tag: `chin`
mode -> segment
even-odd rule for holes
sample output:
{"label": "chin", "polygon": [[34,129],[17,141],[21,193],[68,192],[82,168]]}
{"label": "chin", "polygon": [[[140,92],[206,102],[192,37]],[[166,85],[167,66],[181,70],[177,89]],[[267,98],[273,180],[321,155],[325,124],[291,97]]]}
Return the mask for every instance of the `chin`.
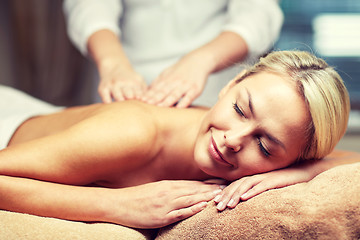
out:
{"label": "chin", "polygon": [[195,154],[195,161],[199,169],[206,174],[215,177],[219,177],[214,168],[214,166],[212,166],[211,161],[207,158],[203,156],[202,157],[198,156],[197,158]]}
{"label": "chin", "polygon": [[232,181],[240,179],[240,178],[244,176],[239,176],[239,174],[238,173],[236,177],[233,171],[226,169],[218,169],[220,168],[219,166],[207,165],[201,165],[203,166],[199,166],[199,167],[202,171],[208,175],[213,176],[211,177],[223,179],[228,181]]}
{"label": "chin", "polygon": [[203,137],[203,139],[197,143],[196,147],[195,145],[194,159],[199,169],[206,174],[216,178],[219,178],[226,179],[222,176],[224,176],[224,172],[222,172],[222,166],[220,166],[214,162],[209,155],[208,151],[208,147],[209,137]]}
{"label": "chin", "polygon": [[200,162],[197,162],[199,169],[206,174],[210,176],[215,178],[219,178],[228,180],[228,179],[225,173],[220,171],[219,167],[215,166],[211,160],[209,159],[208,161],[204,160]]}

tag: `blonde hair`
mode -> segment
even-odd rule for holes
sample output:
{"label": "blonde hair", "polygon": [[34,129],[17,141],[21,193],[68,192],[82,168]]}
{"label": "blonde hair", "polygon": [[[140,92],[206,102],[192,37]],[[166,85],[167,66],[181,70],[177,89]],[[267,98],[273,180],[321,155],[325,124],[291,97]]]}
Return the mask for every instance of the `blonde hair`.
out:
{"label": "blonde hair", "polygon": [[277,51],[271,53],[266,56],[261,58],[258,63],[249,68],[236,81],[240,81],[249,76],[261,72],[269,72],[282,75],[294,81],[297,87],[299,94],[304,98],[311,116],[311,120],[306,131],[306,143],[298,160],[321,159],[331,152],[342,137],[346,131],[350,109],[350,104],[348,92],[340,75],[322,59],[303,51]]}

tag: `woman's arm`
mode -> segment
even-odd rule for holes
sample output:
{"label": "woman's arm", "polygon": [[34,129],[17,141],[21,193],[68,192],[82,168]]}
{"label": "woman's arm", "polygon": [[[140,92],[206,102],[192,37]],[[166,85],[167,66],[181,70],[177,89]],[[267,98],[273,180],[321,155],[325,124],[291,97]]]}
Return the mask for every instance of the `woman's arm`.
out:
{"label": "woman's arm", "polygon": [[37,215],[41,216],[63,218],[61,219],[88,221],[100,221],[106,214],[106,209],[100,196],[105,196],[104,191],[106,189],[65,185],[30,179],[17,177],[12,177],[0,175],[0,192],[1,196],[0,201],[0,209]]}
{"label": "woman's arm", "polygon": [[232,182],[229,186],[225,188],[221,195],[215,198],[215,200],[218,204],[217,208],[221,211],[227,207],[232,208],[236,206],[241,200],[247,200],[265,191],[276,188],[280,188],[299,183],[309,181],[319,174],[334,167],[346,164],[360,162],[360,153],[335,150],[322,160],[295,165],[284,169],[276,170],[270,172],[244,177],[236,181]]}
{"label": "woman's arm", "polygon": [[52,217],[70,220],[83,221],[109,222],[131,227],[144,228],[158,228],[189,217],[204,209],[208,201],[221,191],[218,186],[194,181],[164,181],[141,185],[135,187],[118,189],[110,189],[106,188],[74,186],[47,182],[30,179],[4,176],[0,176],[0,209],[37,215],[41,216]]}

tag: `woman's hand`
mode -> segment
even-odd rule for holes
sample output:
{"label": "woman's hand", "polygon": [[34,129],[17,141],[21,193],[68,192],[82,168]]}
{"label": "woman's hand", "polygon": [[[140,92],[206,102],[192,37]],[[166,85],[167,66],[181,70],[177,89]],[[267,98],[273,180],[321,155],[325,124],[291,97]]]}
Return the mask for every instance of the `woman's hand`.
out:
{"label": "woman's hand", "polygon": [[134,99],[141,99],[141,98],[146,90],[147,86],[141,75],[140,75],[131,68],[127,68],[122,64],[121,60],[116,58],[107,59],[103,62],[99,68],[100,78],[100,82],[98,87],[98,91],[104,103],[111,103],[113,98],[116,101],[120,101]]}
{"label": "woman's hand", "polygon": [[304,165],[300,166],[291,167],[279,170],[275,170],[270,172],[259,174],[251,176],[247,176],[233,182],[224,189],[221,194],[215,197],[214,201],[217,203],[217,210],[222,211],[226,208],[234,208],[241,200],[245,201],[265,191],[276,188],[280,188],[299,183],[309,181],[318,174],[313,171],[311,171],[309,165]]}
{"label": "woman's hand", "polygon": [[199,212],[205,208],[208,201],[212,200],[215,196],[221,192],[219,185],[213,184],[208,184],[198,181],[190,181],[178,180],[176,181],[160,181],[128,188],[116,189],[110,189],[112,192],[111,202],[109,206],[109,219],[104,220],[127,226],[139,228],[159,228],[189,217]]}

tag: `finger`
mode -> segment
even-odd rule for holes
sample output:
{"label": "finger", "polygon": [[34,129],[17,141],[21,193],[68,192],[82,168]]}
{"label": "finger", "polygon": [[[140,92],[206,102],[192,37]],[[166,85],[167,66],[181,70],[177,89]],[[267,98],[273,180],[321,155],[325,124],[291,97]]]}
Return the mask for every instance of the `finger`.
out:
{"label": "finger", "polygon": [[168,92],[166,89],[165,91],[161,89],[162,90],[158,89],[160,90],[149,90],[147,95],[145,101],[146,102],[150,104],[157,104],[163,100],[168,94]]}
{"label": "finger", "polygon": [[247,200],[257,195],[270,189],[276,188],[277,186],[273,184],[264,181],[254,186],[250,189],[241,195],[241,200]]}
{"label": "finger", "polygon": [[232,198],[233,195],[235,191],[234,191],[235,189],[233,188],[231,189],[226,191],[224,190],[221,195],[216,196],[214,200],[217,204],[217,206],[216,206],[219,211],[223,211],[227,206],[229,202]]}
{"label": "finger", "polygon": [[142,98],[143,101],[147,101],[153,98],[154,94],[155,95],[157,94],[155,93],[161,89],[161,86],[159,89],[159,85],[161,85],[161,81],[160,83],[157,83],[157,79],[156,78],[150,86],[149,86],[148,90],[144,96]]}
{"label": "finger", "polygon": [[134,87],[128,86],[124,87],[123,86],[122,93],[123,95],[126,100],[133,99],[135,98]]}
{"label": "finger", "polygon": [[256,184],[259,182],[257,178],[251,177],[249,178],[245,177],[245,178],[238,180],[234,182],[224,189],[224,190],[221,195],[217,196],[214,200],[217,204],[217,209],[220,211],[224,210],[227,207],[233,208],[234,207],[238,204],[240,200],[242,195]]}
{"label": "finger", "polygon": [[205,180],[204,183],[211,184],[216,184],[221,186],[219,187],[223,187],[224,189],[225,185],[229,184],[227,183],[229,182],[223,179],[207,179],[209,180]]}
{"label": "finger", "polygon": [[160,106],[165,107],[174,106],[175,103],[179,101],[184,94],[185,94],[183,90],[179,89],[175,89],[175,91],[169,93],[162,101],[157,104]]}
{"label": "finger", "polygon": [[98,92],[102,100],[102,102],[107,103],[111,103],[112,101],[110,90],[107,88],[99,87],[98,90]]}
{"label": "finger", "polygon": [[158,90],[158,89],[151,85],[150,87],[143,97],[142,100],[149,103],[149,101],[153,99],[156,94],[156,93]]}
{"label": "finger", "polygon": [[239,204],[241,195],[237,193],[235,193],[231,198],[227,204],[226,206],[229,208],[233,208],[237,206]]}
{"label": "finger", "polygon": [[121,88],[116,88],[118,89],[112,89],[112,94],[115,101],[124,101],[125,99],[121,90]]}
{"label": "finger", "polygon": [[173,202],[172,200],[171,206],[175,209],[180,209],[192,206],[193,205],[197,204],[197,203],[206,201],[206,202],[211,200],[218,194],[222,191],[221,189],[217,189],[209,192],[194,194],[195,195],[182,196],[178,198],[176,198]]}
{"label": "finger", "polygon": [[192,206],[185,208],[175,210],[168,213],[167,216],[169,224],[172,223],[185,219],[192,216],[197,213],[203,210],[207,206],[207,202],[201,202]]}
{"label": "finger", "polygon": [[140,100],[141,100],[141,99],[144,94],[145,90],[144,86],[141,85],[140,87],[136,88],[134,88],[134,98]]}
{"label": "finger", "polygon": [[191,104],[195,99],[195,98],[199,96],[199,92],[195,90],[191,89],[190,89],[178,103],[177,106],[179,108],[185,108],[191,105]]}
{"label": "finger", "polygon": [[146,96],[146,102],[150,103],[151,104],[157,104],[162,101],[163,101],[166,96],[167,96],[172,92],[180,87],[177,83],[164,81],[160,81],[156,84],[152,84]]}
{"label": "finger", "polygon": [[213,184],[206,184],[202,182],[190,183],[189,181],[189,183],[183,186],[181,190],[180,188],[178,191],[179,193],[178,197],[180,198],[184,196],[189,196],[199,194],[205,194],[210,193],[212,194],[211,199],[215,197],[216,195],[220,194],[222,190],[221,185]]}

